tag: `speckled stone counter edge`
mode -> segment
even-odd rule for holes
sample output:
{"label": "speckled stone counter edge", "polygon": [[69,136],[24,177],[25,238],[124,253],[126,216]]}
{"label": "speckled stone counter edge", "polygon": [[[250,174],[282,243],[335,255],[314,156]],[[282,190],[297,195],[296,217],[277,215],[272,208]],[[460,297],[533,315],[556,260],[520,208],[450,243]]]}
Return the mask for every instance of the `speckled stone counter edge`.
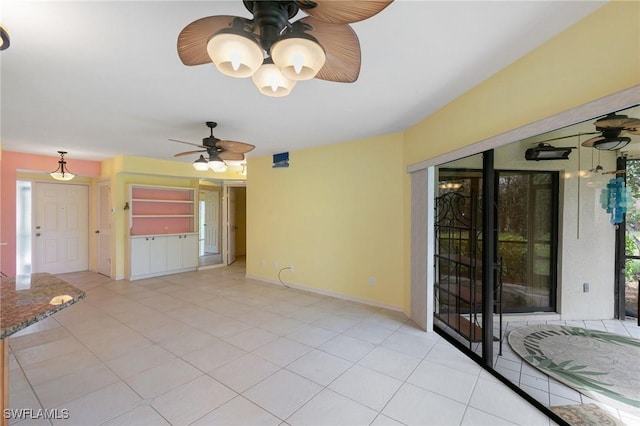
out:
{"label": "speckled stone counter edge", "polygon": [[[86,293],[49,273],[38,273],[30,275],[30,289],[16,290],[16,277],[1,278],[0,291],[0,339],[3,339],[35,323],[44,319],[84,298]],[[48,302],[53,298],[62,295],[68,295],[73,299],[58,305],[52,305]]]}

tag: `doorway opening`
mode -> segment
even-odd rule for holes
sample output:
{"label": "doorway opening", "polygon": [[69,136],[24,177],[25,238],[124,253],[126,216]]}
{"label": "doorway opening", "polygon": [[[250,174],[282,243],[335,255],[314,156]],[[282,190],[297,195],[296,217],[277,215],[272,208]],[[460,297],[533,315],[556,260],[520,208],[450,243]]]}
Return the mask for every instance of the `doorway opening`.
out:
{"label": "doorway opening", "polygon": [[246,218],[246,185],[242,182],[211,181],[202,179],[199,184],[198,210],[199,256],[199,269],[203,269],[231,265],[239,258],[243,259],[246,254],[246,237],[247,233]]}
{"label": "doorway opening", "polygon": [[225,265],[231,265],[239,258],[244,258],[246,255],[246,237],[247,233],[246,224],[246,187],[244,183],[242,184],[231,184],[225,185],[224,209],[225,235],[224,233],[225,257]]}
{"label": "doorway opening", "polygon": [[199,267],[222,265],[221,236],[221,217],[220,213],[221,207],[221,187],[207,182],[205,183],[201,182],[199,193],[198,211],[199,213],[199,225],[198,229],[199,235],[198,253],[199,257]]}

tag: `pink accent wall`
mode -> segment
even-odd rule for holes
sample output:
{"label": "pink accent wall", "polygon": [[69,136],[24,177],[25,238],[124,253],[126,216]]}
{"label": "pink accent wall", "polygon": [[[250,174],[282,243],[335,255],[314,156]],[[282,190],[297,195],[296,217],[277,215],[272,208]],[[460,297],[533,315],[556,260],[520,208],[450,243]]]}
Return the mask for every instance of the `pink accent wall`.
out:
{"label": "pink accent wall", "polygon": [[[46,156],[8,151],[2,151],[0,174],[0,192],[2,200],[2,211],[0,225],[2,229],[2,241],[8,244],[2,247],[2,256],[0,260],[0,270],[10,276],[15,275],[16,269],[16,183],[18,171],[48,173],[56,169],[58,165],[59,156]],[[65,159],[71,172],[79,176],[88,177],[99,177],[101,172],[101,162],[75,159],[67,155]],[[47,176],[42,176],[54,182],[59,182]]]}
{"label": "pink accent wall", "polygon": [[186,190],[167,189],[139,187],[134,187],[132,191],[132,198],[135,199],[170,200],[187,201],[192,201],[191,195],[194,192]]}
{"label": "pink accent wall", "polygon": [[146,235],[169,234],[176,234],[193,232],[193,218],[185,217],[161,217],[159,218],[134,218],[132,227],[130,231],[130,235]]}

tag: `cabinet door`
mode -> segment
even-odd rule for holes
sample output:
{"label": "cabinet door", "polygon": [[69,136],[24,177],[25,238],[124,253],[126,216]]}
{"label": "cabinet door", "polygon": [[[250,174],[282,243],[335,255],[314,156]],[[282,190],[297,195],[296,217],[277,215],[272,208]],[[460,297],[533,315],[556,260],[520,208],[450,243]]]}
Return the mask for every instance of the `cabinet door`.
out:
{"label": "cabinet door", "polygon": [[167,237],[153,236],[155,237],[149,237],[150,242],[149,247],[149,273],[156,273],[163,272],[167,270]]}
{"label": "cabinet door", "polygon": [[182,264],[183,268],[193,268],[197,267],[198,263],[198,234],[190,234],[182,237]]}
{"label": "cabinet door", "polygon": [[130,255],[131,271],[131,276],[136,276],[149,274],[150,261],[149,238],[143,237],[139,238],[131,238],[131,251]]}
{"label": "cabinet door", "polygon": [[184,236],[180,235],[173,235],[167,237],[167,270],[169,271],[181,269],[183,267],[182,262],[182,244]]}

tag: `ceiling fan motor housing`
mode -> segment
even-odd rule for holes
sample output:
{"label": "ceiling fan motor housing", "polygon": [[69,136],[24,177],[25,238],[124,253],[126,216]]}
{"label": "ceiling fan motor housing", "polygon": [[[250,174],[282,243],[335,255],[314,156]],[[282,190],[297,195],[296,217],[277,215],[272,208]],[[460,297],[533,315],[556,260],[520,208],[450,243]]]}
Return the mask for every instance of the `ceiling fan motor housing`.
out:
{"label": "ceiling fan motor housing", "polygon": [[254,15],[255,25],[260,32],[260,42],[262,47],[266,52],[270,52],[271,46],[289,24],[288,20],[292,18],[298,13],[299,8],[293,1],[252,1],[244,0],[245,7]]}

